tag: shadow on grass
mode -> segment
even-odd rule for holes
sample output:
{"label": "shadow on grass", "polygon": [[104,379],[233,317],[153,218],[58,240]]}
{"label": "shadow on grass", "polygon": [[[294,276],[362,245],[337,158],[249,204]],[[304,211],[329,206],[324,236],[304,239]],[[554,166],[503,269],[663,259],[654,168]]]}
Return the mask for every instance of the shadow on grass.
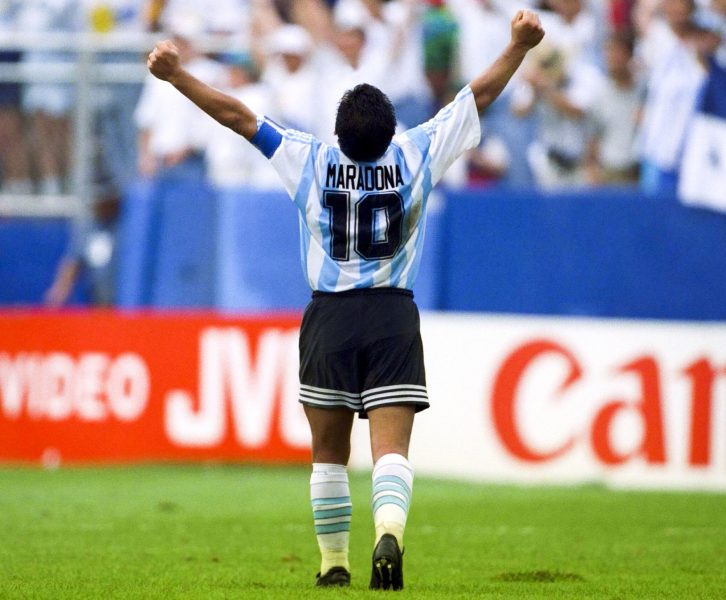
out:
{"label": "shadow on grass", "polygon": [[498,582],[548,583],[559,582],[581,582],[586,580],[581,575],[574,573],[542,570],[540,571],[513,572],[507,572],[496,575],[492,579]]}

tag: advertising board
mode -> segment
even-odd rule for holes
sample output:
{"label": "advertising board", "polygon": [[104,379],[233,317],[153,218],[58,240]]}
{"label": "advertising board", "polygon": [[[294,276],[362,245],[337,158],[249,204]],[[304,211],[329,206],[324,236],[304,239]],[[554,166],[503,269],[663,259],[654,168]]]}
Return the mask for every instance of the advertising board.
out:
{"label": "advertising board", "polygon": [[[726,489],[726,328],[725,324],[425,313],[422,322],[431,408],[417,416],[410,457],[419,474],[519,483],[572,483],[595,482],[640,487]],[[298,316],[226,317],[211,313],[16,313],[0,316],[0,461],[49,464],[157,461],[309,462],[310,434],[298,399]],[[352,467],[370,468],[367,422],[360,419],[354,428]]]}

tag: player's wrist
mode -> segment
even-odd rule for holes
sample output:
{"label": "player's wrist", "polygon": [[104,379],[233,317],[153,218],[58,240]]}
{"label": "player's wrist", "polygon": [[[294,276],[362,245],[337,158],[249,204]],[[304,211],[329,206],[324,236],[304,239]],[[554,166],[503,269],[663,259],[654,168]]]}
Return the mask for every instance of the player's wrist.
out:
{"label": "player's wrist", "polygon": [[177,69],[170,74],[166,79],[168,82],[175,86],[177,86],[182,78],[183,73],[182,69]]}
{"label": "player's wrist", "polygon": [[519,57],[523,57],[531,50],[531,46],[526,43],[526,42],[512,38],[508,46],[507,51],[511,55]]}

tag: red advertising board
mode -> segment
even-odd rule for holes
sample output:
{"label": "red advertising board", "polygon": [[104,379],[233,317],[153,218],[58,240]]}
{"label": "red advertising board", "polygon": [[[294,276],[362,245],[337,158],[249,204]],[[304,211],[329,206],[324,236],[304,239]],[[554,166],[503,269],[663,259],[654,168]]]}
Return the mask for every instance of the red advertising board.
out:
{"label": "red advertising board", "polygon": [[111,311],[67,313],[11,312],[0,315],[0,461],[89,462],[96,463],[167,460],[273,461],[304,462],[309,461],[309,433],[297,396],[297,341],[299,317],[293,315],[252,318],[229,318],[213,313],[120,313]]}
{"label": "red advertising board", "polygon": [[[422,320],[430,409],[417,416],[410,456],[419,474],[467,477],[485,481],[561,483],[600,481],[615,485],[642,487],[726,489],[726,325],[718,323],[687,323],[423,313]],[[311,434],[298,398],[298,316],[226,317],[215,313],[19,312],[0,313],[0,462],[61,463],[119,463],[151,461],[309,462]],[[370,468],[370,442],[365,419],[353,428],[351,466]]]}

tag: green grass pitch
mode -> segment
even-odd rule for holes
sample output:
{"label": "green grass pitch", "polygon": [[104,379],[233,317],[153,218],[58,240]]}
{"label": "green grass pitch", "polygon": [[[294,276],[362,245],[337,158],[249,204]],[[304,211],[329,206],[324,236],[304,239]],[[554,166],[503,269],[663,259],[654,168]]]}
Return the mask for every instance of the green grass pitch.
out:
{"label": "green grass pitch", "polygon": [[[372,598],[388,592],[367,591],[372,541],[368,475],[355,473],[351,479],[354,508],[351,538],[352,587],[347,590],[315,589],[313,584],[319,561],[308,499],[308,469],[207,466],[153,466],[128,468],[44,470],[0,468],[0,598],[165,598],[273,598]],[[397,597],[422,598],[608,598],[726,598],[726,495],[699,493],[621,492],[598,487],[511,487],[448,482],[419,477],[416,482],[406,541],[405,588]]]}

